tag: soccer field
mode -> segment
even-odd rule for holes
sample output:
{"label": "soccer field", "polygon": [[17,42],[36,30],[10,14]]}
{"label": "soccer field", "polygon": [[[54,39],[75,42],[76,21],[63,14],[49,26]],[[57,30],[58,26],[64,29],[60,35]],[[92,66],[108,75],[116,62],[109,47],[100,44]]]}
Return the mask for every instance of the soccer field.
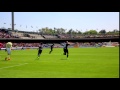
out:
{"label": "soccer field", "polygon": [[50,55],[49,53],[50,49],[43,49],[40,59],[36,59],[37,55],[37,49],[31,50],[14,50],[12,51],[11,60],[7,61],[4,60],[7,53],[3,50],[0,51],[0,78],[119,78],[119,49],[118,47],[112,48],[108,48],[102,47],[100,48],[69,48],[69,59],[66,59],[66,56],[63,55],[63,49],[61,48],[54,48],[52,53]]}

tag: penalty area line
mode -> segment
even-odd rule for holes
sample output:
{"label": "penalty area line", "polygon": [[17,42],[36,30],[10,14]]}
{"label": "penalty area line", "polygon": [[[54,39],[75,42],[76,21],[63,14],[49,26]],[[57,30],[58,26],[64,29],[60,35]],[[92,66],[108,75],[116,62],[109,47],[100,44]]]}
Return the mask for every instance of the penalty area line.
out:
{"label": "penalty area line", "polygon": [[21,66],[29,63],[26,63],[22,64],[16,65],[5,67],[0,68],[1,69],[14,67],[19,66]]}

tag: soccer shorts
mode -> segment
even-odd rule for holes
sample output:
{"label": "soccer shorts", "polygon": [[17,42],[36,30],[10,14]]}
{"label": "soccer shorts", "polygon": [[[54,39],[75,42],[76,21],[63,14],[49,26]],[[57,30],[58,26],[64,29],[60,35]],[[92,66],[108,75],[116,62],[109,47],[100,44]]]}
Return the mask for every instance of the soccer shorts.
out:
{"label": "soccer shorts", "polygon": [[11,53],[11,49],[10,48],[6,48],[7,50],[8,55],[12,54]]}

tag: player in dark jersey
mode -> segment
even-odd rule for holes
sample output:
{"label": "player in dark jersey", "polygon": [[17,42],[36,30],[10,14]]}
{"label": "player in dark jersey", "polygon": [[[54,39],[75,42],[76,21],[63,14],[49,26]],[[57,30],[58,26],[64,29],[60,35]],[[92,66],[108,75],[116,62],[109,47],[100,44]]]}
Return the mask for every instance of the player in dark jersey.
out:
{"label": "player in dark jersey", "polygon": [[64,51],[63,55],[67,55],[67,59],[69,55],[68,46],[69,45],[73,44],[75,43],[71,43],[67,41],[64,43],[63,44],[63,51]]}
{"label": "player in dark jersey", "polygon": [[38,58],[39,58],[42,52],[43,47],[43,43],[41,42],[38,48]]}
{"label": "player in dark jersey", "polygon": [[50,55],[53,50],[54,44],[54,43],[50,46],[51,50],[49,53]]}
{"label": "player in dark jersey", "polygon": [[21,50],[24,50],[24,46],[22,46]]}
{"label": "player in dark jersey", "polygon": [[62,44],[64,53],[62,54],[65,55],[67,54],[67,59],[69,55],[68,46],[69,45],[70,45],[67,40],[66,42]]}
{"label": "player in dark jersey", "polygon": [[67,40],[66,43],[65,42],[63,47],[64,53],[62,54],[66,55],[67,53],[67,59],[69,55],[68,46],[69,45],[70,45]]}

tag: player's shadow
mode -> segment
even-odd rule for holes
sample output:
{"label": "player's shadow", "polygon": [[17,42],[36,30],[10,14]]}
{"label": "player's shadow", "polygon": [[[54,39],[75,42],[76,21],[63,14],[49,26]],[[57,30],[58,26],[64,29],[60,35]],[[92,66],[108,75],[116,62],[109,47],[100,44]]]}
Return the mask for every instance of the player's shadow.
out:
{"label": "player's shadow", "polygon": [[5,62],[10,60],[0,60],[0,61],[4,61]]}
{"label": "player's shadow", "polygon": [[68,60],[65,58],[61,58],[63,59],[59,59],[62,60]]}
{"label": "player's shadow", "polygon": [[33,60],[39,60],[41,58],[36,58]]}

